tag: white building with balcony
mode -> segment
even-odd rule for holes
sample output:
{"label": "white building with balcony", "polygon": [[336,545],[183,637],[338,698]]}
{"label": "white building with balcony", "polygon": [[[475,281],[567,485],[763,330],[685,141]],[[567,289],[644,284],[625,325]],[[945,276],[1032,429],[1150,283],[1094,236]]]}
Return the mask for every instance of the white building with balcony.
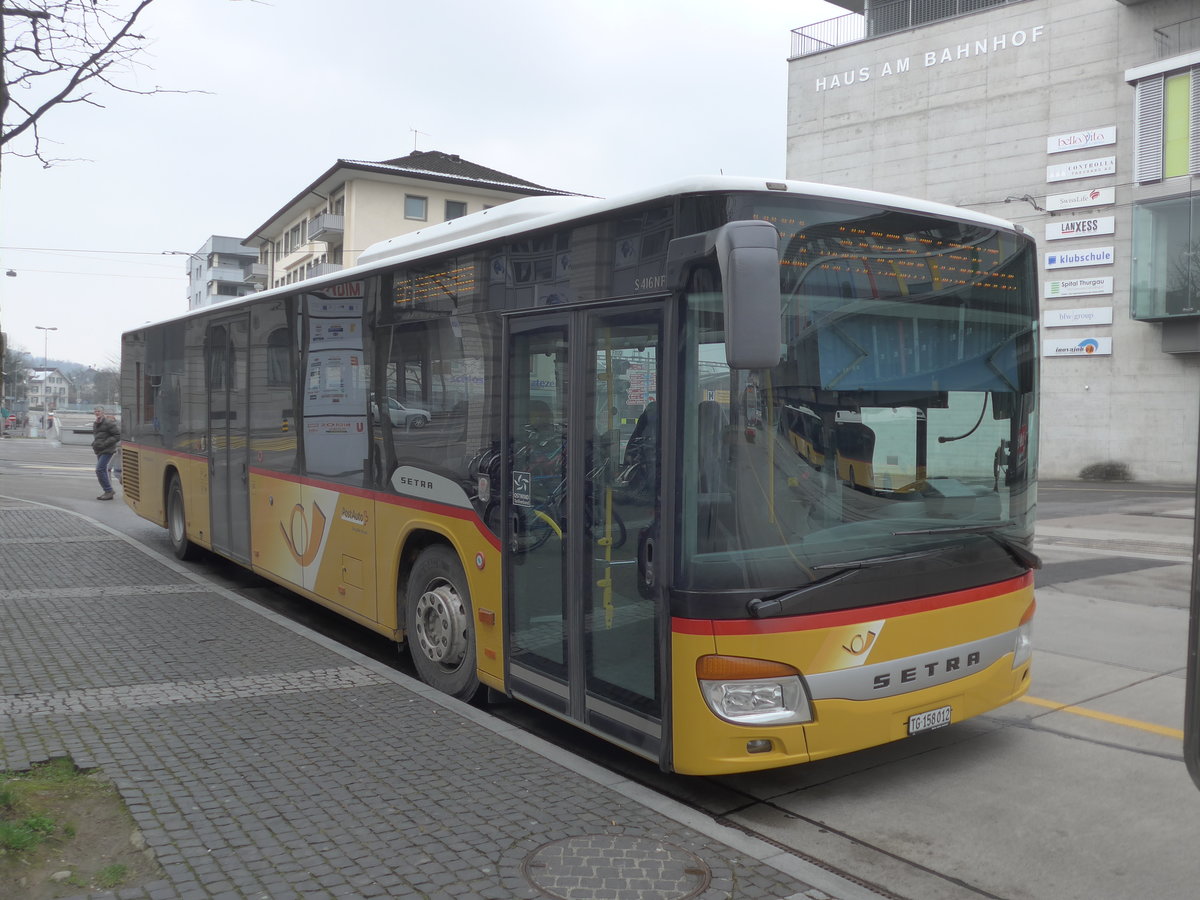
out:
{"label": "white building with balcony", "polygon": [[257,248],[245,246],[238,237],[212,235],[201,248],[188,257],[188,306],[190,310],[242,296],[255,290],[255,284],[247,282],[247,269],[258,262]]}
{"label": "white building with balcony", "polygon": [[257,263],[246,270],[246,283],[257,287],[274,287],[354,266],[360,252],[376,242],[524,197],[573,194],[536,184],[440,151],[415,151],[407,156],[379,162],[340,159],[257,228],[243,243],[257,252]]}

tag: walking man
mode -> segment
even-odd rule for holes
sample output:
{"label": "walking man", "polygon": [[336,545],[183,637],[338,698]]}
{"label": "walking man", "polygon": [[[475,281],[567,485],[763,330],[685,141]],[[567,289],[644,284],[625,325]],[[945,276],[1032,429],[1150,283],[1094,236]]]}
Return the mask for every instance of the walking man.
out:
{"label": "walking man", "polygon": [[93,424],[93,436],[92,448],[97,457],[96,474],[103,492],[96,498],[100,500],[111,500],[114,496],[108,474],[109,464],[121,440],[119,427],[114,417],[106,414],[104,407],[96,406],[94,410],[96,418]]}

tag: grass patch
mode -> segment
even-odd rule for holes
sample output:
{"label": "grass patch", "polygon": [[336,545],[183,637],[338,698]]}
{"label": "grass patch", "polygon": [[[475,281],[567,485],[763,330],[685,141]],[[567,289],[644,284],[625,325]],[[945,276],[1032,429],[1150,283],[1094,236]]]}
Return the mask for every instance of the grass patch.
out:
{"label": "grass patch", "polygon": [[135,886],[163,876],[149,852],[140,850],[134,845],[135,826],[116,789],[99,774],[79,770],[70,759],[57,759],[21,772],[0,772],[0,897],[27,900],[51,900],[77,894],[83,889],[110,890]]}

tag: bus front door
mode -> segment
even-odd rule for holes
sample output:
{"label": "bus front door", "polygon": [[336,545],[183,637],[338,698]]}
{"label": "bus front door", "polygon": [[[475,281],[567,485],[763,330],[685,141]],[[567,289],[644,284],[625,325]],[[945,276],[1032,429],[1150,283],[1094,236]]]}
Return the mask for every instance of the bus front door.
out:
{"label": "bus front door", "polygon": [[510,321],[505,428],[510,450],[502,532],[505,560],[508,637],[508,681],[513,695],[576,722],[658,762],[663,743],[662,666],[664,613],[647,560],[652,559],[659,497],[659,432],[657,396],[662,325],[659,309],[637,308],[617,311],[576,311]]}
{"label": "bus front door", "polygon": [[248,361],[248,317],[243,314],[210,322],[206,338],[206,363],[208,379],[208,433],[212,545],[214,550],[238,562],[249,564],[249,536]]}

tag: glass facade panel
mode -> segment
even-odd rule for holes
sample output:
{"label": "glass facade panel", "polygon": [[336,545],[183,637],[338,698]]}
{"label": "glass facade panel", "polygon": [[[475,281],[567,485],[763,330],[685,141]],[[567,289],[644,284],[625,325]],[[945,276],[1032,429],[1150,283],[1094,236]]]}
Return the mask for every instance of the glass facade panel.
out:
{"label": "glass facade panel", "polygon": [[1135,205],[1133,216],[1133,253],[1130,293],[1131,316],[1138,320],[1158,320],[1179,316],[1193,316],[1200,313],[1200,197],[1192,196]]}

